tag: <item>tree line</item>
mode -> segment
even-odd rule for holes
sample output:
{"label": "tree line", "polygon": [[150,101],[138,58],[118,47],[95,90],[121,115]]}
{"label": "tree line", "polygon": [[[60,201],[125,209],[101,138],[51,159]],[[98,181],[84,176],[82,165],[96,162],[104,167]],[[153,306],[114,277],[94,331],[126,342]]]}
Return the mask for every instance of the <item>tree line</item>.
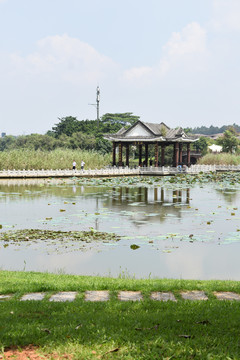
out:
{"label": "tree line", "polygon": [[204,126],[191,128],[186,128],[185,130],[190,133],[195,134],[211,135],[216,134],[223,133],[231,127],[232,128],[238,133],[240,132],[240,126],[234,123],[233,125],[224,125],[221,127],[214,126],[212,125],[209,127]]}
{"label": "tree line", "polygon": [[[123,127],[129,127],[141,118],[130,112],[125,113],[108,113],[102,116],[99,122],[96,120],[79,120],[75,117],[69,116],[58,118],[59,122],[52,127],[46,134],[35,134],[16,136],[8,135],[0,139],[0,151],[19,149],[41,150],[50,151],[60,148],[69,149],[78,149],[90,151],[93,150],[105,154],[111,152],[112,148],[112,144],[108,141],[104,139],[104,134],[111,133],[115,133]],[[209,135],[216,133],[224,133],[221,137],[216,140],[216,143],[223,146],[223,151],[232,153],[237,152],[239,147],[238,132],[240,132],[240,126],[234,124],[231,126],[216,127],[211,125],[209,128],[204,126],[184,129],[187,133]],[[198,141],[191,146],[193,150],[200,151],[203,155],[207,153],[208,145],[212,144],[211,140],[201,136]]]}
{"label": "tree line", "polygon": [[17,136],[17,137],[11,135],[0,138],[0,151],[18,149],[44,150],[49,151],[59,148],[91,150],[95,150],[103,154],[110,152],[112,148],[112,146],[110,142],[104,139],[104,134],[109,133],[114,133],[120,130],[123,126],[126,127],[130,126],[140,119],[140,117],[128,112],[126,113],[118,113],[114,114],[108,113],[102,116],[100,121],[94,120],[78,120],[76,117],[70,116],[59,118],[59,122],[52,127],[46,134],[34,134]]}

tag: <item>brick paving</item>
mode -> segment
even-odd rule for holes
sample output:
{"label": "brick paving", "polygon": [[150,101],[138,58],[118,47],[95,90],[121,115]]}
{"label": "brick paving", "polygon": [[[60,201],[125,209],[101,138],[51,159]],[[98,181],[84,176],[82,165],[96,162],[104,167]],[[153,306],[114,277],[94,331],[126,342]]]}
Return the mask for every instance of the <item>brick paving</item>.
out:
{"label": "brick paving", "polygon": [[[46,296],[49,294],[40,292],[30,293],[25,294],[18,300],[23,301],[41,301],[45,299],[51,302],[71,302],[75,300],[79,292],[73,291],[68,292],[59,292],[50,296],[49,299]],[[84,291],[84,301],[89,302],[105,302],[110,300],[110,296],[109,291],[106,290],[102,291]],[[184,300],[197,301],[204,301],[208,300],[207,295],[202,291],[196,291],[183,291],[179,292],[180,297]],[[143,296],[140,291],[119,291],[117,297],[118,301],[143,301]],[[164,302],[169,301],[176,302],[178,301],[172,292],[153,292],[149,295],[149,299],[156,301]],[[231,292],[218,292],[214,291],[213,294],[217,300],[226,301],[240,301],[240,294],[235,293]],[[15,294],[0,294],[0,302],[5,301],[9,301]]]}

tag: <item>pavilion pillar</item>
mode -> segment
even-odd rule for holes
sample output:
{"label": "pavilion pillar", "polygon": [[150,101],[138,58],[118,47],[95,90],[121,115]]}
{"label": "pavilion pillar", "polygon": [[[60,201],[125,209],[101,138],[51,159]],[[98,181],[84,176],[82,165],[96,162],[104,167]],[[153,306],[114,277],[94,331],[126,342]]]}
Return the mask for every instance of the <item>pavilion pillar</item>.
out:
{"label": "pavilion pillar", "polygon": [[187,166],[190,167],[190,143],[187,143]]}
{"label": "pavilion pillar", "polygon": [[120,141],[119,146],[119,158],[118,165],[121,166],[122,166],[122,144]]}
{"label": "pavilion pillar", "polygon": [[158,167],[158,142],[156,142],[155,147],[155,167]]}
{"label": "pavilion pillar", "polygon": [[180,189],[178,192],[178,202],[181,203],[182,203],[182,192]]}
{"label": "pavilion pillar", "polygon": [[143,165],[142,164],[142,144],[139,144],[139,166]]}
{"label": "pavilion pillar", "polygon": [[126,166],[129,167],[129,143],[127,143],[126,146]]}
{"label": "pavilion pillar", "polygon": [[165,162],[165,144],[161,144],[161,166],[164,166]]}
{"label": "pavilion pillar", "polygon": [[148,143],[146,143],[145,146],[145,166],[148,167]]}
{"label": "pavilion pillar", "polygon": [[173,190],[173,198],[172,196],[173,203],[176,203],[178,199],[178,191],[177,190]]}
{"label": "pavilion pillar", "polygon": [[144,189],[144,202],[147,203],[148,203],[148,189],[146,186]]}
{"label": "pavilion pillar", "polygon": [[182,156],[183,144],[181,143],[179,143],[179,162],[182,166]]}
{"label": "pavilion pillar", "polygon": [[116,144],[117,143],[113,142],[112,153],[113,158],[112,156],[113,159],[112,164],[114,167],[116,164]]}
{"label": "pavilion pillar", "polygon": [[161,188],[161,202],[164,203],[164,188]]}
{"label": "pavilion pillar", "polygon": [[179,160],[179,143],[175,142],[174,145],[173,161],[173,166],[176,167],[178,166]]}

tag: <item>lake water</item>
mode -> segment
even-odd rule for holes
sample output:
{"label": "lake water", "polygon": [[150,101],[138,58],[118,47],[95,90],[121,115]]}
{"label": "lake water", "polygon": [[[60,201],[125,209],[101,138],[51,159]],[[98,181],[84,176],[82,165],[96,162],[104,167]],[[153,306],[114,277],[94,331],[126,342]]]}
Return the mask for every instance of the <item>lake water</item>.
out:
{"label": "lake water", "polygon": [[0,242],[0,268],[7,270],[45,271],[84,275],[120,276],[132,276],[142,278],[212,279],[227,279],[240,280],[240,209],[239,205],[240,193],[238,186],[227,186],[223,184],[210,183],[190,185],[172,184],[162,180],[152,183],[148,180],[138,183],[129,179],[123,183],[121,179],[116,179],[111,183],[95,180],[80,182],[76,179],[66,181],[60,180],[0,180],[0,234],[9,230],[28,229],[42,229],[68,231],[73,230],[79,231],[93,229],[106,232],[113,232],[122,237],[120,241],[111,243],[99,242],[82,244],[78,242],[38,241],[26,241],[19,243]]}

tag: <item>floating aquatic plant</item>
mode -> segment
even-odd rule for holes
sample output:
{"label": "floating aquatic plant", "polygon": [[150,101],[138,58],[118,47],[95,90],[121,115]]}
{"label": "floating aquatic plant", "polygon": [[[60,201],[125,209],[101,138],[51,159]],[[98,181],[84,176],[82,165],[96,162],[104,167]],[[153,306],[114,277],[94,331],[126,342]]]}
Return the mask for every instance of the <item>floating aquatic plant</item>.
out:
{"label": "floating aquatic plant", "polygon": [[114,233],[102,232],[92,229],[89,231],[54,231],[50,230],[30,229],[24,229],[22,230],[12,230],[5,232],[0,233],[0,241],[11,242],[17,242],[37,240],[52,240],[65,241],[65,240],[89,242],[98,241],[116,241],[120,240],[120,237]]}

